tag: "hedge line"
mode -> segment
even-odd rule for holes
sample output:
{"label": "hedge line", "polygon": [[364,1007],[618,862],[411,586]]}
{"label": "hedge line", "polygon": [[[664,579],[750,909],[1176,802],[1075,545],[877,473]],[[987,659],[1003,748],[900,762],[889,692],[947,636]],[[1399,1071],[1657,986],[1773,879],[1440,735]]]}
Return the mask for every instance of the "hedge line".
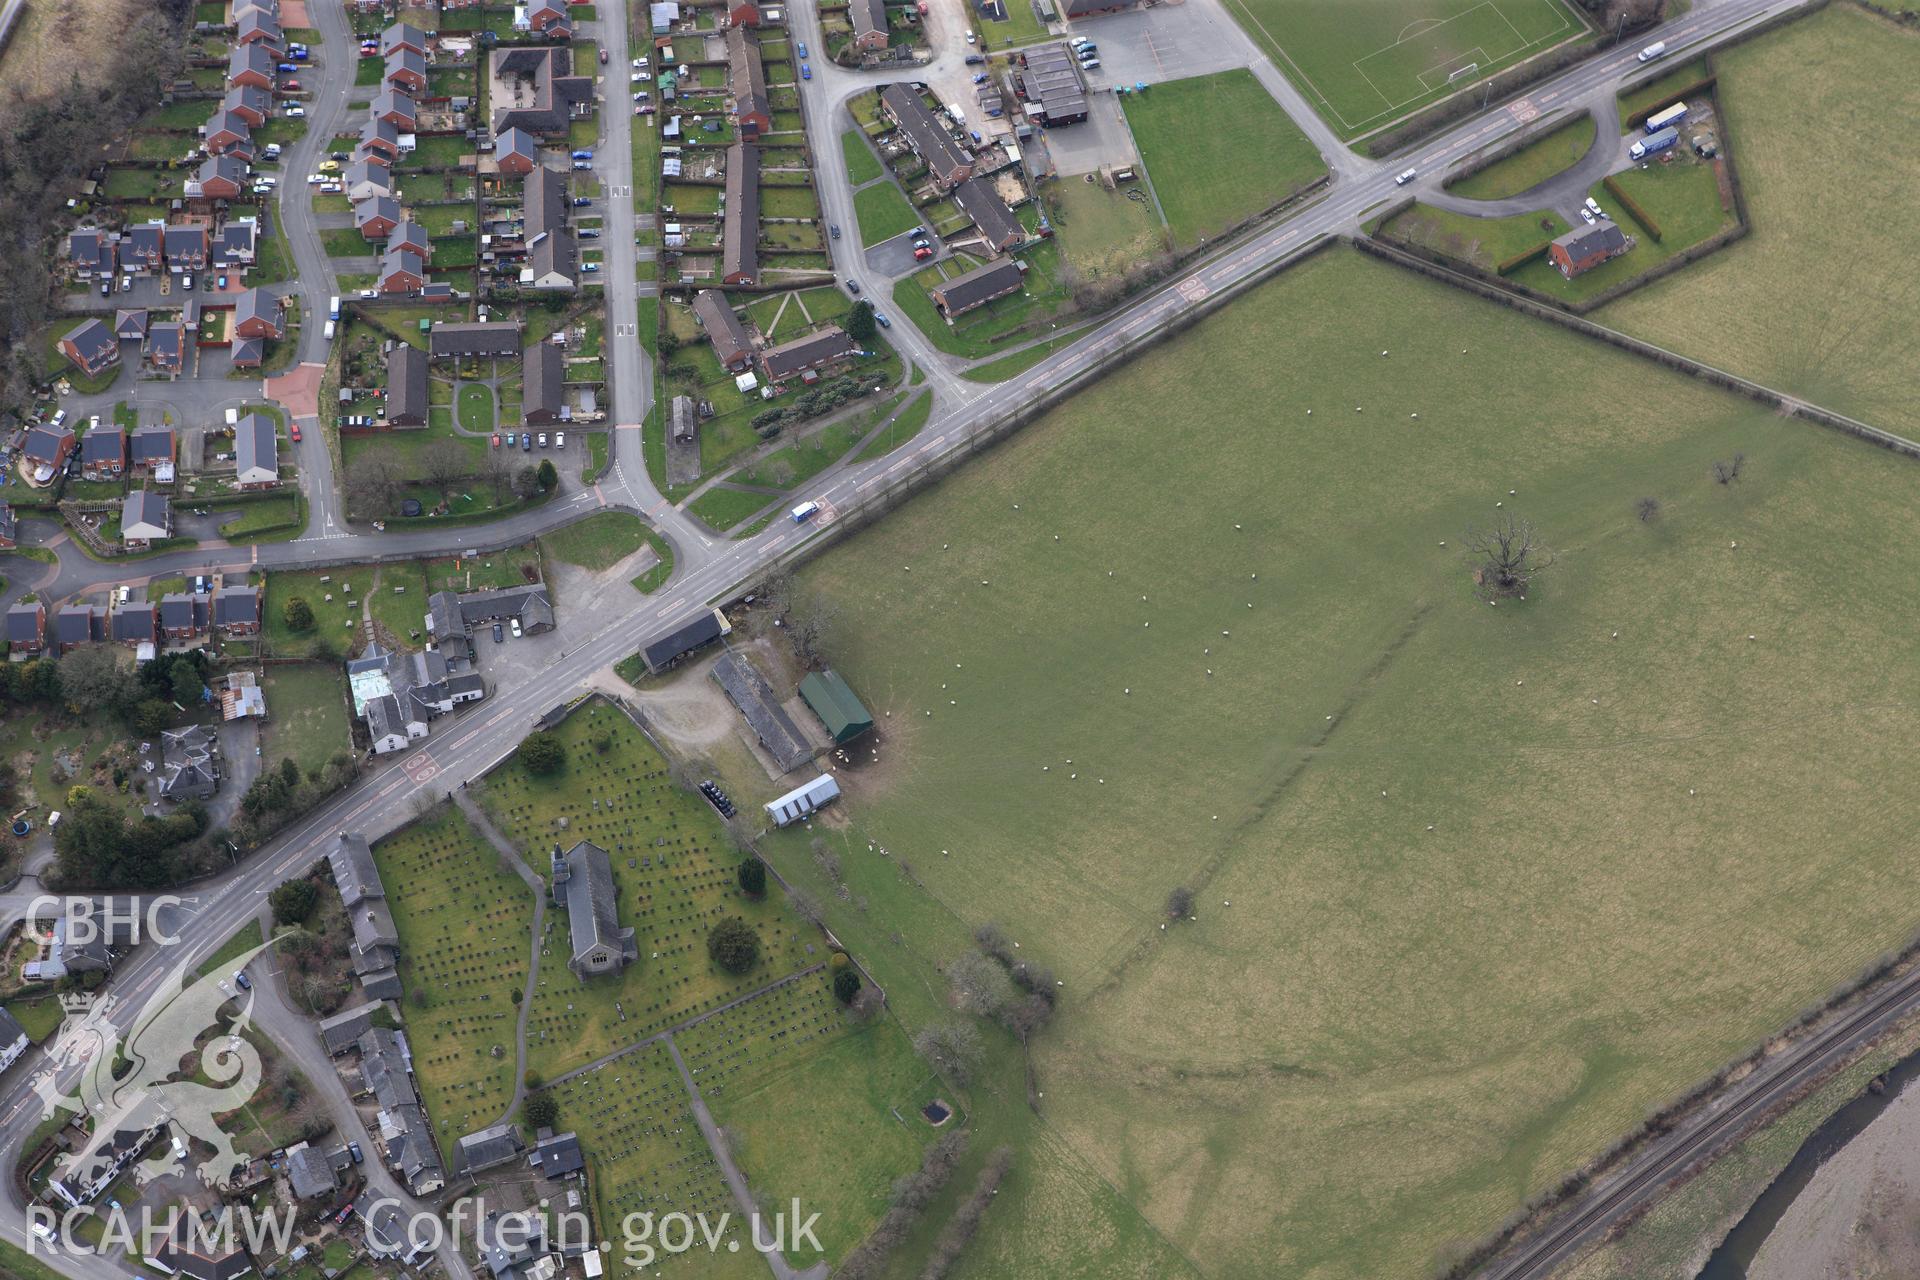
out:
{"label": "hedge line", "polygon": [[1656,243],[1662,242],[1662,234],[1658,222],[1618,184],[1613,176],[1610,175],[1603,179],[1603,184],[1606,189],[1643,227]]}
{"label": "hedge line", "polygon": [[1530,248],[1498,264],[1495,269],[1497,274],[1504,277],[1526,265],[1548,254],[1553,240],[1549,238]]}
{"label": "hedge line", "polygon": [[[1717,85],[1717,74],[1712,69],[1709,54],[1709,71],[1707,75],[1676,90],[1652,104],[1629,115],[1626,122],[1629,129],[1641,128],[1652,115],[1682,101],[1688,96],[1712,89]],[[1623,90],[1621,96],[1625,96],[1631,90]]]}

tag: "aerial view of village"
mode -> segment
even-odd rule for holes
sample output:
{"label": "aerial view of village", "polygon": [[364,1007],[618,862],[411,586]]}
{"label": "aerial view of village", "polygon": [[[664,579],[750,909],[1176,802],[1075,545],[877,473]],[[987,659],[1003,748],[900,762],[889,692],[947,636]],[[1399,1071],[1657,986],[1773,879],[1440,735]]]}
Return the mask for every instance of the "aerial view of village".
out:
{"label": "aerial view of village", "polygon": [[1920,803],[1895,777],[1920,742],[1910,582],[1920,575],[1920,292],[1891,248],[1920,186],[1920,13],[1911,0],[0,0],[0,1279],[73,1280],[1843,1280],[1920,1276],[1920,917],[1907,849]]}

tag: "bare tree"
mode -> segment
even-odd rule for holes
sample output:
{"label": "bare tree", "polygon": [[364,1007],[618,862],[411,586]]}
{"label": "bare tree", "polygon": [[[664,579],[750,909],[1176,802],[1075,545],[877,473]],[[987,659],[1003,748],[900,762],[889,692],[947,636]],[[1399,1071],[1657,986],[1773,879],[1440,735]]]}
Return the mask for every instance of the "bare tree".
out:
{"label": "bare tree", "polygon": [[1736,452],[1730,460],[1715,460],[1711,466],[1711,473],[1714,480],[1725,487],[1738,481],[1744,469],[1745,459],[1744,453]]}
{"label": "bare tree", "polygon": [[1169,892],[1165,906],[1166,914],[1173,920],[1183,920],[1192,914],[1195,899],[1193,891],[1181,885]]}
{"label": "bare tree", "polygon": [[789,891],[789,904],[796,914],[811,924],[818,926],[824,919],[824,913],[817,899],[803,889],[796,888]]}
{"label": "bare tree", "polygon": [[1469,555],[1479,561],[1474,571],[1475,581],[1487,597],[1522,595],[1535,578],[1552,565],[1552,554],[1542,545],[1531,523],[1517,516],[1503,515],[1487,529],[1467,528],[1464,541]]}
{"label": "bare tree", "polygon": [[382,516],[392,513],[406,481],[396,460],[384,452],[367,451],[346,468],[343,483],[350,505],[357,511],[374,516]]}
{"label": "bare tree", "polygon": [[967,1084],[980,1055],[981,1045],[979,1034],[970,1023],[956,1021],[927,1026],[916,1035],[913,1042],[916,1051],[941,1074],[958,1086]]}
{"label": "bare tree", "polygon": [[1661,513],[1662,505],[1657,498],[1650,496],[1639,498],[1635,505],[1635,512],[1639,520],[1643,523],[1650,523],[1657,519]]}
{"label": "bare tree", "polygon": [[469,477],[472,471],[470,453],[458,442],[450,439],[435,442],[422,449],[416,458],[421,478],[440,493],[443,502],[449,498],[454,488]]}
{"label": "bare tree", "polygon": [[824,662],[824,647],[837,616],[837,605],[818,597],[807,600],[802,606],[790,611],[787,618],[787,628],[796,655],[809,665],[819,665]]}
{"label": "bare tree", "polygon": [[1015,1000],[1012,983],[999,963],[978,950],[969,950],[950,963],[945,970],[956,1006],[966,1012],[983,1017],[995,1017]]}
{"label": "bare tree", "polygon": [[512,491],[517,498],[524,499],[532,497],[540,488],[537,468],[529,463],[521,466],[514,472],[512,480]]}

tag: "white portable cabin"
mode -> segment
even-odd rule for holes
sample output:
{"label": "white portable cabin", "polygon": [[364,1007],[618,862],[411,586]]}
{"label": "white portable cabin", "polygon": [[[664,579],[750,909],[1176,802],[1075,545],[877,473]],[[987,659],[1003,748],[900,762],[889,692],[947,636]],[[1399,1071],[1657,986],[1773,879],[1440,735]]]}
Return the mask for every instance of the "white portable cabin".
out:
{"label": "white portable cabin", "polygon": [[813,780],[765,805],[765,810],[777,826],[783,827],[814,812],[840,795],[840,789],[832,776],[823,774]]}

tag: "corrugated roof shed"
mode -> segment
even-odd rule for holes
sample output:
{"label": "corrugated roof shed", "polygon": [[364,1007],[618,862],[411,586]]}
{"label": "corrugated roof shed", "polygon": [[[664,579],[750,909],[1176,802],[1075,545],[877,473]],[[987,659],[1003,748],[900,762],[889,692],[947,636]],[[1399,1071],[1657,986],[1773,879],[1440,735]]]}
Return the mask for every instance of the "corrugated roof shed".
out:
{"label": "corrugated roof shed", "polygon": [[845,681],[835,671],[829,671],[808,674],[800,683],[799,692],[804,701],[821,719],[836,743],[846,743],[874,728],[871,715]]}

